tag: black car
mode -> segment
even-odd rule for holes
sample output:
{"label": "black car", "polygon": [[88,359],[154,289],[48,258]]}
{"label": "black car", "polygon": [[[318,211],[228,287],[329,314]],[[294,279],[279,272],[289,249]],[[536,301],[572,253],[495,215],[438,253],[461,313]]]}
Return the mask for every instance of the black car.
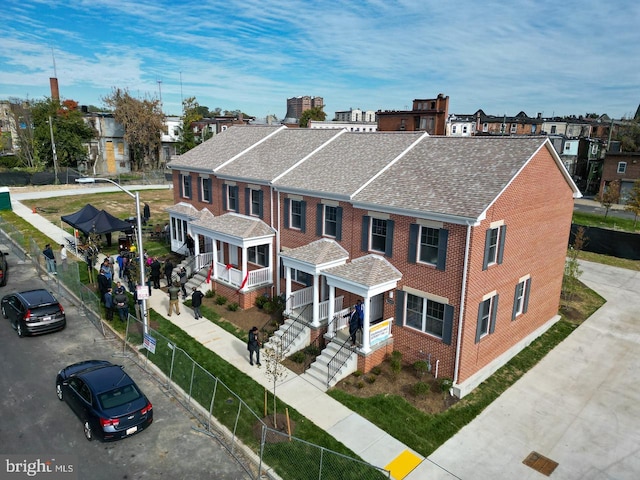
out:
{"label": "black car", "polygon": [[124,371],[124,367],[102,360],[89,360],[70,365],[59,371],[56,380],[56,392],[59,399],[66,401],[83,423],[85,436],[90,442],[95,436],[104,441],[120,439],[137,433],[148,427],[153,422],[153,411],[151,403],[131,378]]}
{"label": "black car", "polygon": [[53,295],[45,289],[37,289],[5,295],[0,302],[0,307],[3,317],[9,320],[12,326],[17,332],[19,336],[42,334],[64,329],[66,325],[66,316],[63,308]]}
{"label": "black car", "polygon": [[7,253],[5,252],[0,251],[0,286],[5,286],[7,282],[8,264],[6,257]]}

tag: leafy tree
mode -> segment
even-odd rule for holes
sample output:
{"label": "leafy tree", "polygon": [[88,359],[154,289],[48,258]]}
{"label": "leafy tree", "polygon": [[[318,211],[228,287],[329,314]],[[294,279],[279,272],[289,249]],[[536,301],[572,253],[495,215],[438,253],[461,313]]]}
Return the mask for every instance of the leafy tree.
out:
{"label": "leafy tree", "polygon": [[19,165],[24,167],[31,168],[36,167],[36,160],[34,154],[34,137],[33,139],[34,128],[30,105],[28,101],[15,98],[9,98],[9,121],[15,130],[17,135],[16,155]]}
{"label": "leafy tree", "polygon": [[[196,146],[196,140],[194,132],[193,133],[192,123],[198,121],[204,117],[200,114],[201,108],[195,97],[190,97],[183,100],[183,113],[180,139],[177,146],[180,154],[183,154]],[[208,111],[207,107],[204,108]]]}
{"label": "leafy tree", "polygon": [[93,129],[84,122],[82,113],[79,109],[76,101],[69,99],[61,101],[49,98],[34,103],[31,109],[34,128],[34,157],[37,163],[46,167],[55,166],[54,161],[52,141],[52,132],[55,144],[57,167],[77,167],[79,161],[83,161],[87,155],[86,143],[95,137]]}
{"label": "leafy tree", "polygon": [[159,151],[161,144],[161,133],[163,129],[164,116],[158,99],[145,98],[141,100],[135,98],[130,95],[127,89],[114,88],[109,96],[103,97],[103,102],[113,109],[114,119],[124,127],[124,139],[129,144],[132,160],[133,170],[141,170],[146,166],[154,169],[159,167],[160,163]]}
{"label": "leafy tree", "polygon": [[210,114],[208,107],[198,105],[195,110],[201,117],[202,118],[209,118]]}
{"label": "leafy tree", "polygon": [[313,108],[303,111],[299,120],[299,126],[303,128],[307,128],[308,126],[309,120],[313,120],[324,121],[326,118],[326,113],[322,109],[322,107],[313,107]]}
{"label": "leafy tree", "polygon": [[636,180],[632,188],[629,193],[627,198],[627,202],[625,206],[625,210],[632,212],[634,215],[634,229],[636,228],[637,218],[640,213],[640,180]]}
{"label": "leafy tree", "polygon": [[605,221],[612,205],[618,203],[620,199],[620,180],[615,180],[611,181],[603,187],[603,189],[596,199],[605,209]]}

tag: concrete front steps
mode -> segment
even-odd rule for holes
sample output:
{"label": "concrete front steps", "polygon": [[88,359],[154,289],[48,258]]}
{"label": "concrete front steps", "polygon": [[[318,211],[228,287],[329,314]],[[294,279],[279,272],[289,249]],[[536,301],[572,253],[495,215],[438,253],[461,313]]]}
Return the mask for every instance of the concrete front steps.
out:
{"label": "concrete front steps", "polygon": [[[326,391],[345,378],[357,370],[357,354],[350,345],[350,339],[345,333],[339,332],[328,344],[322,351],[306,372],[300,376],[321,390]],[[338,351],[345,343],[348,345],[344,348],[351,352],[348,358],[327,386],[328,365],[331,360]]]}
{"label": "concrete front steps", "polygon": [[293,335],[295,338],[285,353],[286,356],[289,356],[296,352],[301,350],[309,344],[310,330],[307,326],[300,322],[296,322],[292,319],[286,318],[283,324],[273,334],[267,342],[265,343],[264,348],[274,348],[273,337],[281,339],[287,330],[291,329],[287,335]]}

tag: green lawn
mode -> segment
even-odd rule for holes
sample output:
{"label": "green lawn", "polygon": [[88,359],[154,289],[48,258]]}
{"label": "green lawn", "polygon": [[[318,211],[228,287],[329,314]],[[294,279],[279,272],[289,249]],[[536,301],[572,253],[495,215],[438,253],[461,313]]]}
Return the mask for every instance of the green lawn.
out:
{"label": "green lawn", "polygon": [[573,218],[573,223],[590,227],[595,227],[606,228],[631,232],[636,232],[640,231],[640,225],[632,219],[615,217],[609,214],[605,219],[604,215],[574,211]]}

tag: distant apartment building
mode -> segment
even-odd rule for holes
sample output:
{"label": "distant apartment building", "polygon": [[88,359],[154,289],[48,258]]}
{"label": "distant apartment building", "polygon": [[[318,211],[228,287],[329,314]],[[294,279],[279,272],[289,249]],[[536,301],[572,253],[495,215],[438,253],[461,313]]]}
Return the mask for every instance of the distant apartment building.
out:
{"label": "distant apartment building", "polygon": [[376,115],[374,111],[363,111],[359,109],[351,109],[343,111],[336,111],[335,114],[334,120],[338,122],[376,122]]}
{"label": "distant apartment building", "polygon": [[284,123],[292,123],[294,118],[296,123],[304,111],[314,108],[324,108],[323,97],[313,96],[298,96],[298,97],[287,98],[287,111]]}
{"label": "distant apartment building", "polygon": [[436,99],[414,99],[412,110],[388,110],[376,112],[378,125],[378,131],[423,131],[433,135],[445,135],[448,115],[449,97],[439,93]]}

